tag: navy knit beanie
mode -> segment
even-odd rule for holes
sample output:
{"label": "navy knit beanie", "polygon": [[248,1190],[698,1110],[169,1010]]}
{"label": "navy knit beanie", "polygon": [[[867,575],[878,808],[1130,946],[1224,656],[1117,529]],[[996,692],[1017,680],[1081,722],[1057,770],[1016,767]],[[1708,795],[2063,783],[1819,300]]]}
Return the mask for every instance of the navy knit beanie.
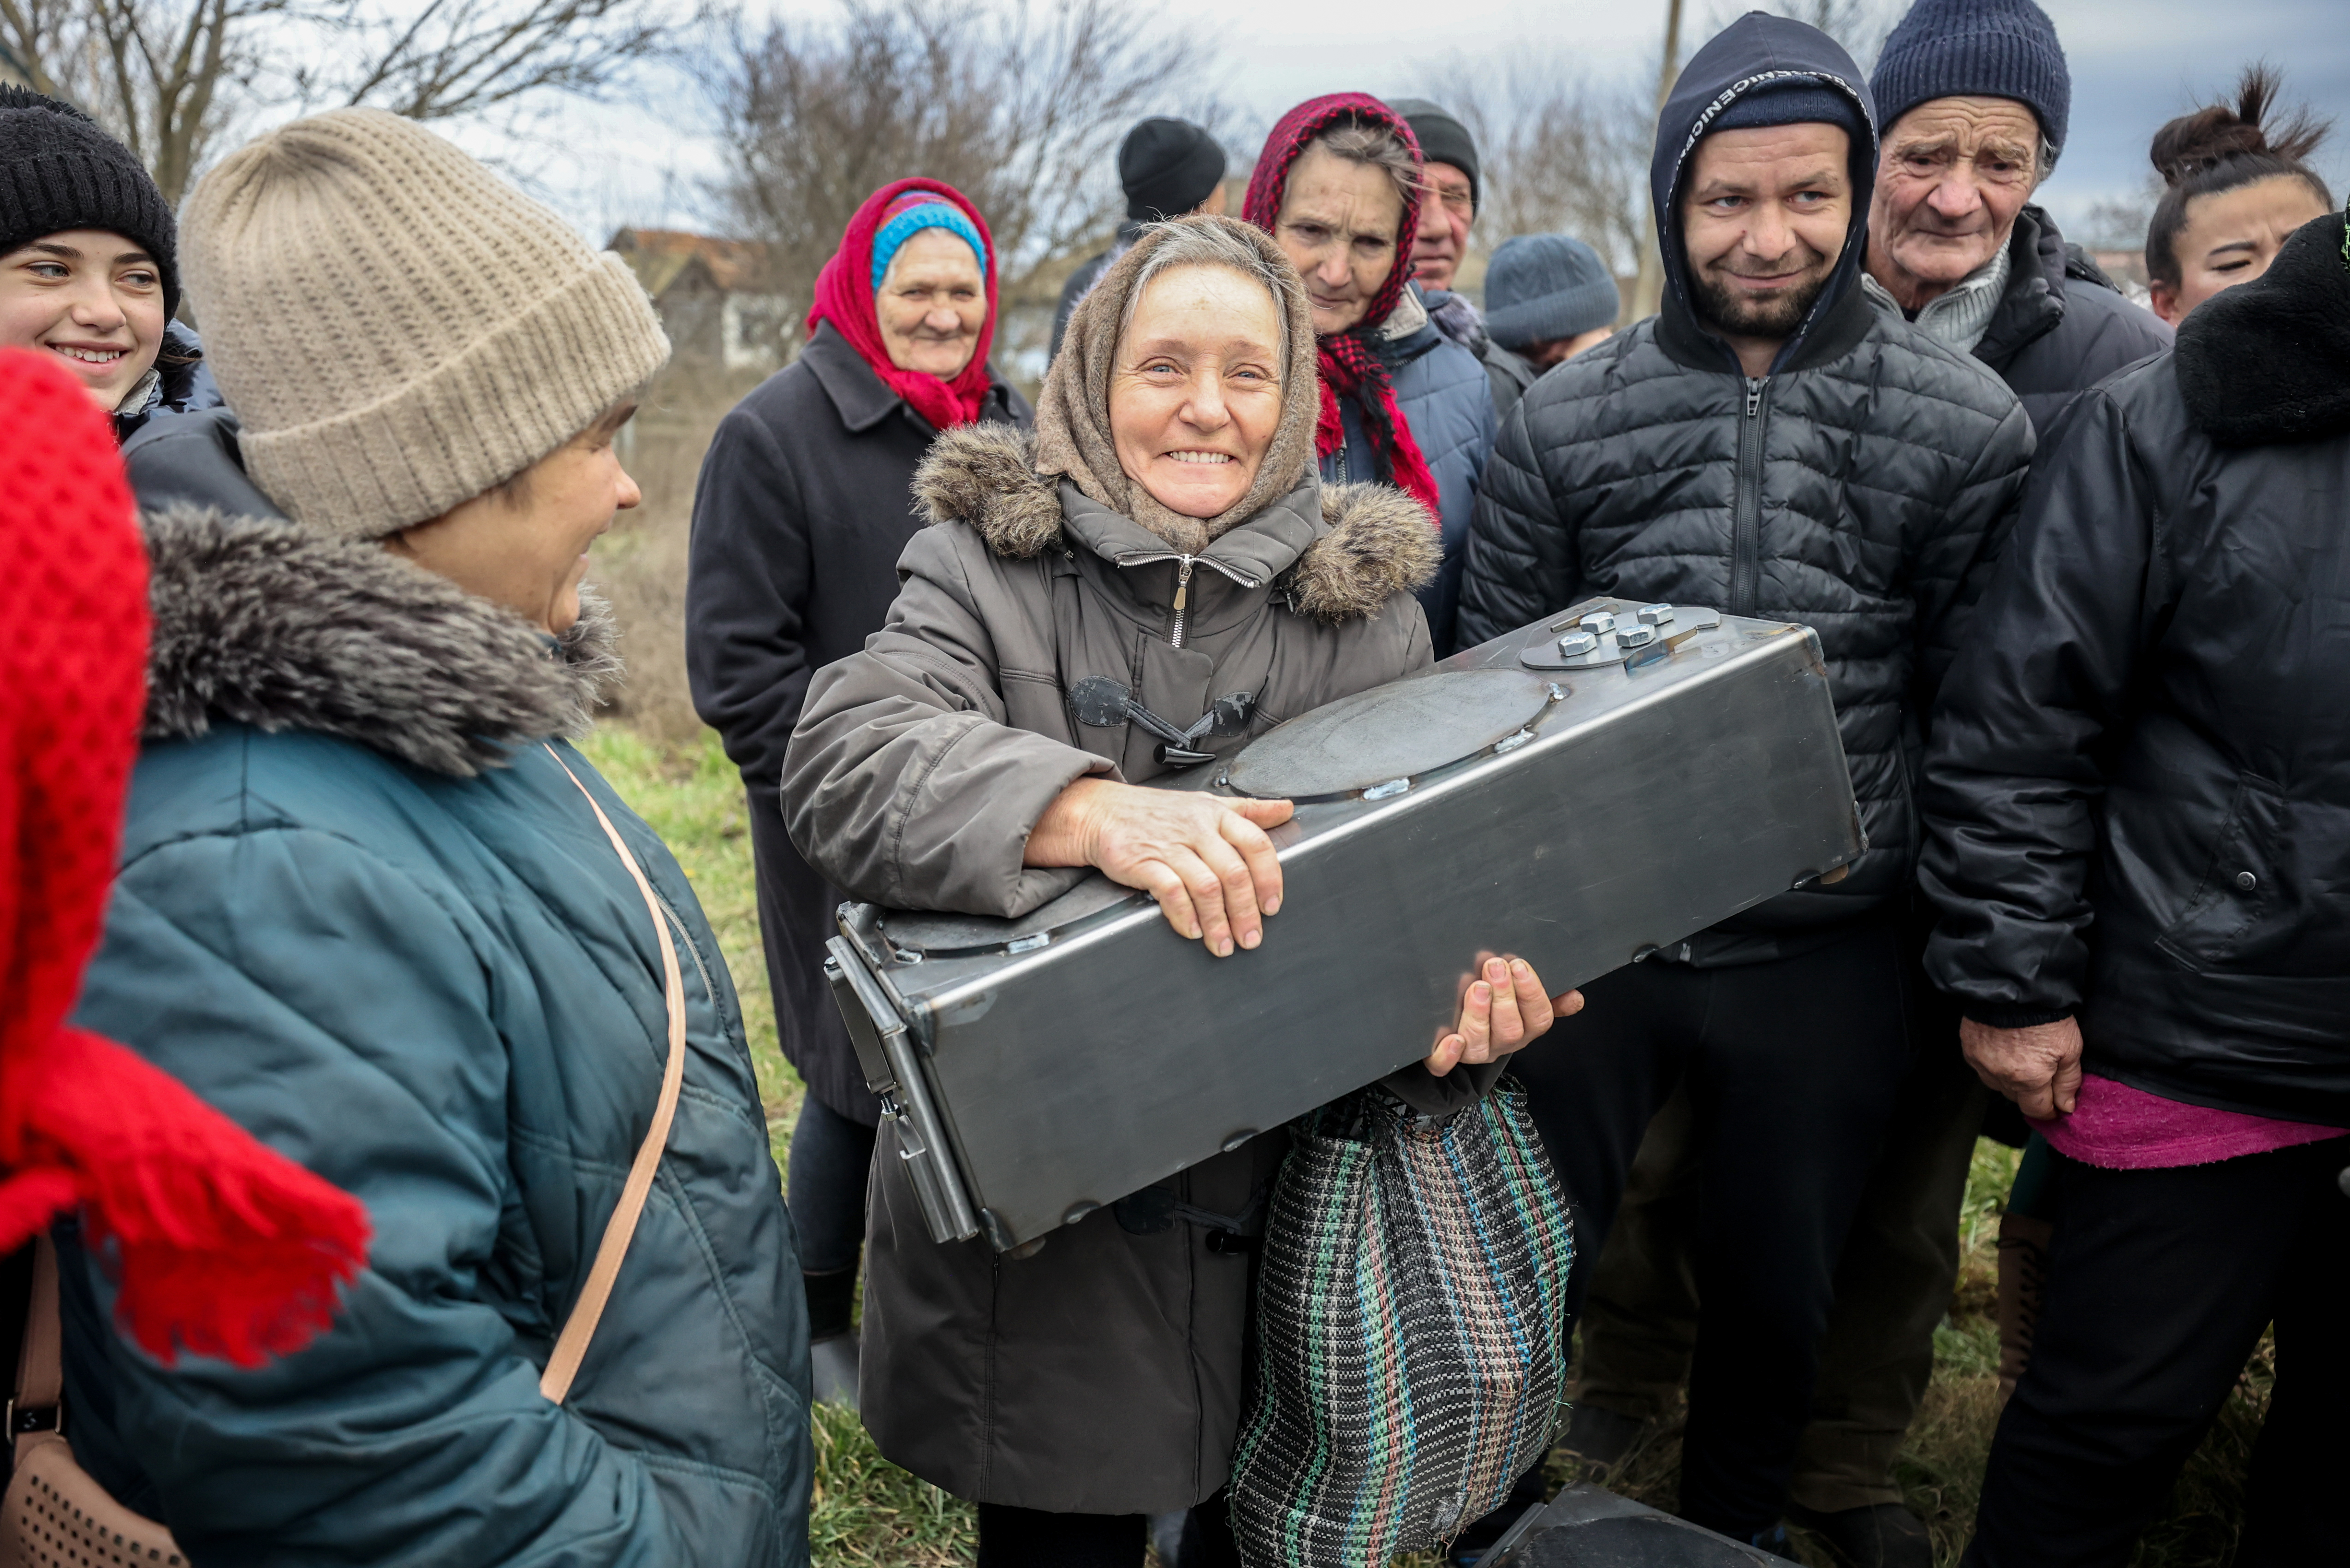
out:
{"label": "navy knit beanie", "polygon": [[139,244],[157,263],[167,320],[176,313],[180,292],[174,218],[150,175],[131,152],[72,106],[21,88],[0,86],[0,254],[6,254],[45,235],[81,228],[108,230]]}
{"label": "navy knit beanie", "polygon": [[2060,152],[2066,138],[2070,102],[2069,70],[2052,20],[2033,0],[1918,0],[1886,41],[1870,84],[1883,128],[1888,129],[1911,109],[1935,99],[1960,96],[1998,97],[2019,101],[2033,110],[2050,146]]}
{"label": "navy knit beanie", "polygon": [[1855,98],[1810,76],[1793,76],[1784,80],[1769,82],[1743,93],[1708,125],[1707,132],[1816,122],[1839,126],[1858,144],[1867,137],[1869,130]]}

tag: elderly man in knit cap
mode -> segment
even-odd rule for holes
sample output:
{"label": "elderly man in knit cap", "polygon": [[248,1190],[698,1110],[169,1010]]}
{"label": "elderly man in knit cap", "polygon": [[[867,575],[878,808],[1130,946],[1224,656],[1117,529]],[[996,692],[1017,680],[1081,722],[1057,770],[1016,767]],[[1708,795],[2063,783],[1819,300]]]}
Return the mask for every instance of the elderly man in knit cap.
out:
{"label": "elderly man in knit cap", "polygon": [[2170,343],[2172,334],[2152,313],[2132,305],[2031,199],[2053,170],[2066,139],[2070,102],[2070,73],[2052,21],[2033,0],[1919,0],[1888,37],[1871,80],[1884,132],[1866,264],[1870,291],[1939,339],[1975,356],[2009,383],[2043,432],[2075,393]]}
{"label": "elderly man in knit cap", "polygon": [[25,88],[0,85],[0,346],[29,349],[72,373],[112,420],[117,441],[126,440],[158,413],[216,406],[220,399],[194,332],[172,321],[181,293],[172,211],[135,156],[76,108]]}
{"label": "elderly man in knit cap", "polygon": [[1542,373],[1608,338],[1621,306],[1617,283],[1596,250],[1584,241],[1565,234],[1520,235],[1503,242],[1492,254],[1485,278],[1485,323],[1489,342],[1482,358],[1491,382],[1498,418],[1505,421],[1525,390]]}
{"label": "elderly man in knit cap", "polygon": [[[1724,1534],[1784,1550],[1783,1514],[1833,1297],[1833,1273],[1910,1064],[1917,950],[1906,923],[1919,836],[1910,793],[1918,732],[2019,503],[2033,438],[2016,395],[1958,351],[1866,299],[1857,283],[1877,158],[1871,95],[1848,54],[1816,28],[1756,11],[1737,20],[1690,58],[1660,117],[1650,179],[1667,289],[1660,312],[1556,368],[1525,393],[1496,445],[1470,538],[1459,629],[1464,646],[1528,624],[1594,595],[1698,605],[1814,627],[1819,638],[1870,849],[1835,885],[1800,888],[1594,982],[1564,1048],[1517,1068],[1593,1257],[1604,1247],[1638,1146],[1659,1106],[1684,1087],[1699,1159],[1696,1272],[1701,1304],[1683,1448],[1681,1511]],[[1794,461],[1804,452],[1843,453],[1834,465]]]}
{"label": "elderly man in knit cap", "polygon": [[[805,1564],[811,1473],[806,1319],[797,1259],[733,987],[686,872],[567,737],[584,734],[617,664],[610,612],[581,584],[595,541],[641,498],[614,444],[670,344],[628,266],[440,136],[390,112],[348,109],[285,124],[218,162],[185,204],[186,271],[222,389],[239,414],[249,511],[151,507],[146,518],[153,622],[145,723],[103,943],[87,975],[76,1019],[179,1076],[211,1106],[365,1204],[375,1238],[329,1328],[303,1353],[259,1369],[139,1353],[116,1326],[120,1273],[105,1250],[59,1235],[68,1432],[76,1458],[115,1499],[165,1521],[192,1563]],[[203,441],[156,449],[196,460],[228,449]]]}
{"label": "elderly man in knit cap", "polygon": [[[1863,284],[1874,301],[2002,377],[2043,433],[2075,394],[2170,343],[2170,332],[2156,316],[2126,301],[2030,199],[2064,146],[2071,98],[2065,59],[2048,17],[2030,0],[1921,0],[1888,37],[1871,82],[1884,131]],[[1821,1379],[1791,1489],[1797,1517],[1837,1543],[1857,1564],[1930,1563],[1926,1528],[1902,1506],[1891,1468],[1932,1372],[1932,1334],[1944,1314],[1958,1264],[1958,1215],[1975,1139],[1991,1099],[1959,1055],[1956,1017],[1921,986],[1923,1053],[1908,1083],[1838,1271],[1835,1310],[1823,1345]],[[1619,1453],[1643,1417],[1669,1406],[1687,1371],[1698,1307],[1687,1262],[1693,1227],[1685,1196],[1695,1179],[1694,1156],[1678,1137],[1679,1115],[1659,1119],[1594,1279],[1585,1324],[1582,1399],[1574,1441],[1593,1458]],[[2012,1208],[2002,1222],[2003,1297],[2020,1274],[2013,1249],[2044,1239],[2044,1223]],[[2009,1141],[2021,1141],[2022,1126],[2008,1110]]]}
{"label": "elderly man in knit cap", "polygon": [[1117,163],[1128,210],[1110,247],[1083,262],[1066,282],[1056,306],[1049,350],[1056,357],[1071,314],[1108,267],[1133,244],[1143,224],[1198,213],[1222,216],[1227,210],[1225,178],[1228,157],[1207,130],[1179,118],[1155,117],[1138,122],[1120,144]]}

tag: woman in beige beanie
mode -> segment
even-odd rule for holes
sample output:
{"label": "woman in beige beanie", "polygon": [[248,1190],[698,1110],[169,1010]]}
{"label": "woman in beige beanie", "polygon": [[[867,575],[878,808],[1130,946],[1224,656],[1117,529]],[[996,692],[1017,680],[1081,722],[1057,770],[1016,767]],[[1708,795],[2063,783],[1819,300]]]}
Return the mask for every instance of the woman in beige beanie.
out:
{"label": "woman in beige beanie", "polygon": [[148,514],[155,617],[149,708],[114,907],[78,1017],[172,1072],[253,1134],[365,1201],[376,1241],[331,1329],[306,1351],[255,1372],[186,1358],[167,1366],[113,1331],[109,1271],[62,1236],[74,1451],[117,1499],[162,1520],[195,1563],[804,1564],[809,1473],[806,1322],[798,1267],[733,988],[693,893],[670,854],[563,737],[582,732],[614,660],[609,617],[580,583],[591,542],[639,497],[611,441],[669,345],[626,268],[445,140],[393,115],[348,109],[284,126],[230,156],[200,184],[182,218],[188,283],[234,421],[195,414],[144,433],[131,462]]}

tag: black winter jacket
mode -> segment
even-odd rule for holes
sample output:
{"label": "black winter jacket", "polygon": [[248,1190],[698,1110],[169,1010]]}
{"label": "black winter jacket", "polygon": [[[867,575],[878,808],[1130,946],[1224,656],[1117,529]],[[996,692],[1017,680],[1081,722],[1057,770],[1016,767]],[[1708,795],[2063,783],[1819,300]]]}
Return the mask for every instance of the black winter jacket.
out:
{"label": "black winter jacket", "polygon": [[2176,350],[2083,397],[2033,480],[2018,536],[1945,691],[1926,778],[1929,837],[1920,880],[1942,918],[1927,954],[1929,975],[1979,1022],[2007,1027],[2080,1016],[2087,1069],[2174,1100],[2350,1127],[2350,533],[2341,504],[2350,485],[2350,284],[2338,214],[2292,235],[2267,275],[2209,300],[2184,323]]}
{"label": "black winter jacket", "polygon": [[2078,392],[2170,346],[2173,332],[2158,316],[2125,298],[2092,261],[2065,242],[2054,222],[2038,207],[2026,206],[2019,215],[2012,236],[2009,283],[1974,353],[2017,392],[2038,431],[2045,433]]}
{"label": "black winter jacket", "polygon": [[[799,857],[784,829],[779,795],[785,751],[815,670],[858,650],[882,625],[899,589],[898,558],[925,521],[915,514],[911,477],[936,432],[874,374],[831,325],[824,324],[796,360],[755,389],[721,422],[702,468],[694,504],[686,609],[688,675],[699,715],[718,731],[746,784],[763,935],[782,1049],[821,1103],[869,1127],[879,1118],[820,969],[840,897]],[[1026,426],[1032,419],[1026,400],[999,379],[992,385],[986,418]]]}
{"label": "black winter jacket", "polygon": [[[1698,605],[1810,625],[1820,635],[1870,850],[1841,883],[1784,894],[1697,939],[1685,955],[1700,964],[1753,961],[1779,956],[1908,888],[1918,846],[1911,785],[1934,691],[2017,505],[2033,448],[2032,426],[2013,394],[1979,364],[1870,306],[1856,284],[1874,162],[1873,147],[1855,147],[1856,211],[1846,248],[1828,289],[1763,379],[1748,380],[1729,347],[1704,328],[1689,302],[1678,224],[1664,228],[1668,286],[1663,311],[1544,375],[1508,420],[1487,474],[1469,545],[1457,644],[1469,648],[1595,594]],[[1683,162],[1703,122],[1773,70],[1808,76],[1868,104],[1849,58],[1811,58],[1820,36],[1778,18],[1749,13],[1690,61],[1662,119],[1654,181],[1657,211],[1674,213]]]}

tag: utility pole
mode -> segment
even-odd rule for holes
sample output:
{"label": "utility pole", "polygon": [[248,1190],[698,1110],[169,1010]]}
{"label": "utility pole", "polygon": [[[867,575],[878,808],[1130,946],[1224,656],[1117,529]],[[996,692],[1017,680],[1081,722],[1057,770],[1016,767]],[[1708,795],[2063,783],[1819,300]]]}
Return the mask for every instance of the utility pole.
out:
{"label": "utility pole", "polygon": [[[1644,239],[1631,306],[1631,318],[1638,320],[1657,313],[1660,306],[1663,284],[1662,261],[1653,223]],[[1661,112],[1678,78],[1684,0],[1668,0],[1666,33],[1654,105],[1656,119],[1660,119]]]}

